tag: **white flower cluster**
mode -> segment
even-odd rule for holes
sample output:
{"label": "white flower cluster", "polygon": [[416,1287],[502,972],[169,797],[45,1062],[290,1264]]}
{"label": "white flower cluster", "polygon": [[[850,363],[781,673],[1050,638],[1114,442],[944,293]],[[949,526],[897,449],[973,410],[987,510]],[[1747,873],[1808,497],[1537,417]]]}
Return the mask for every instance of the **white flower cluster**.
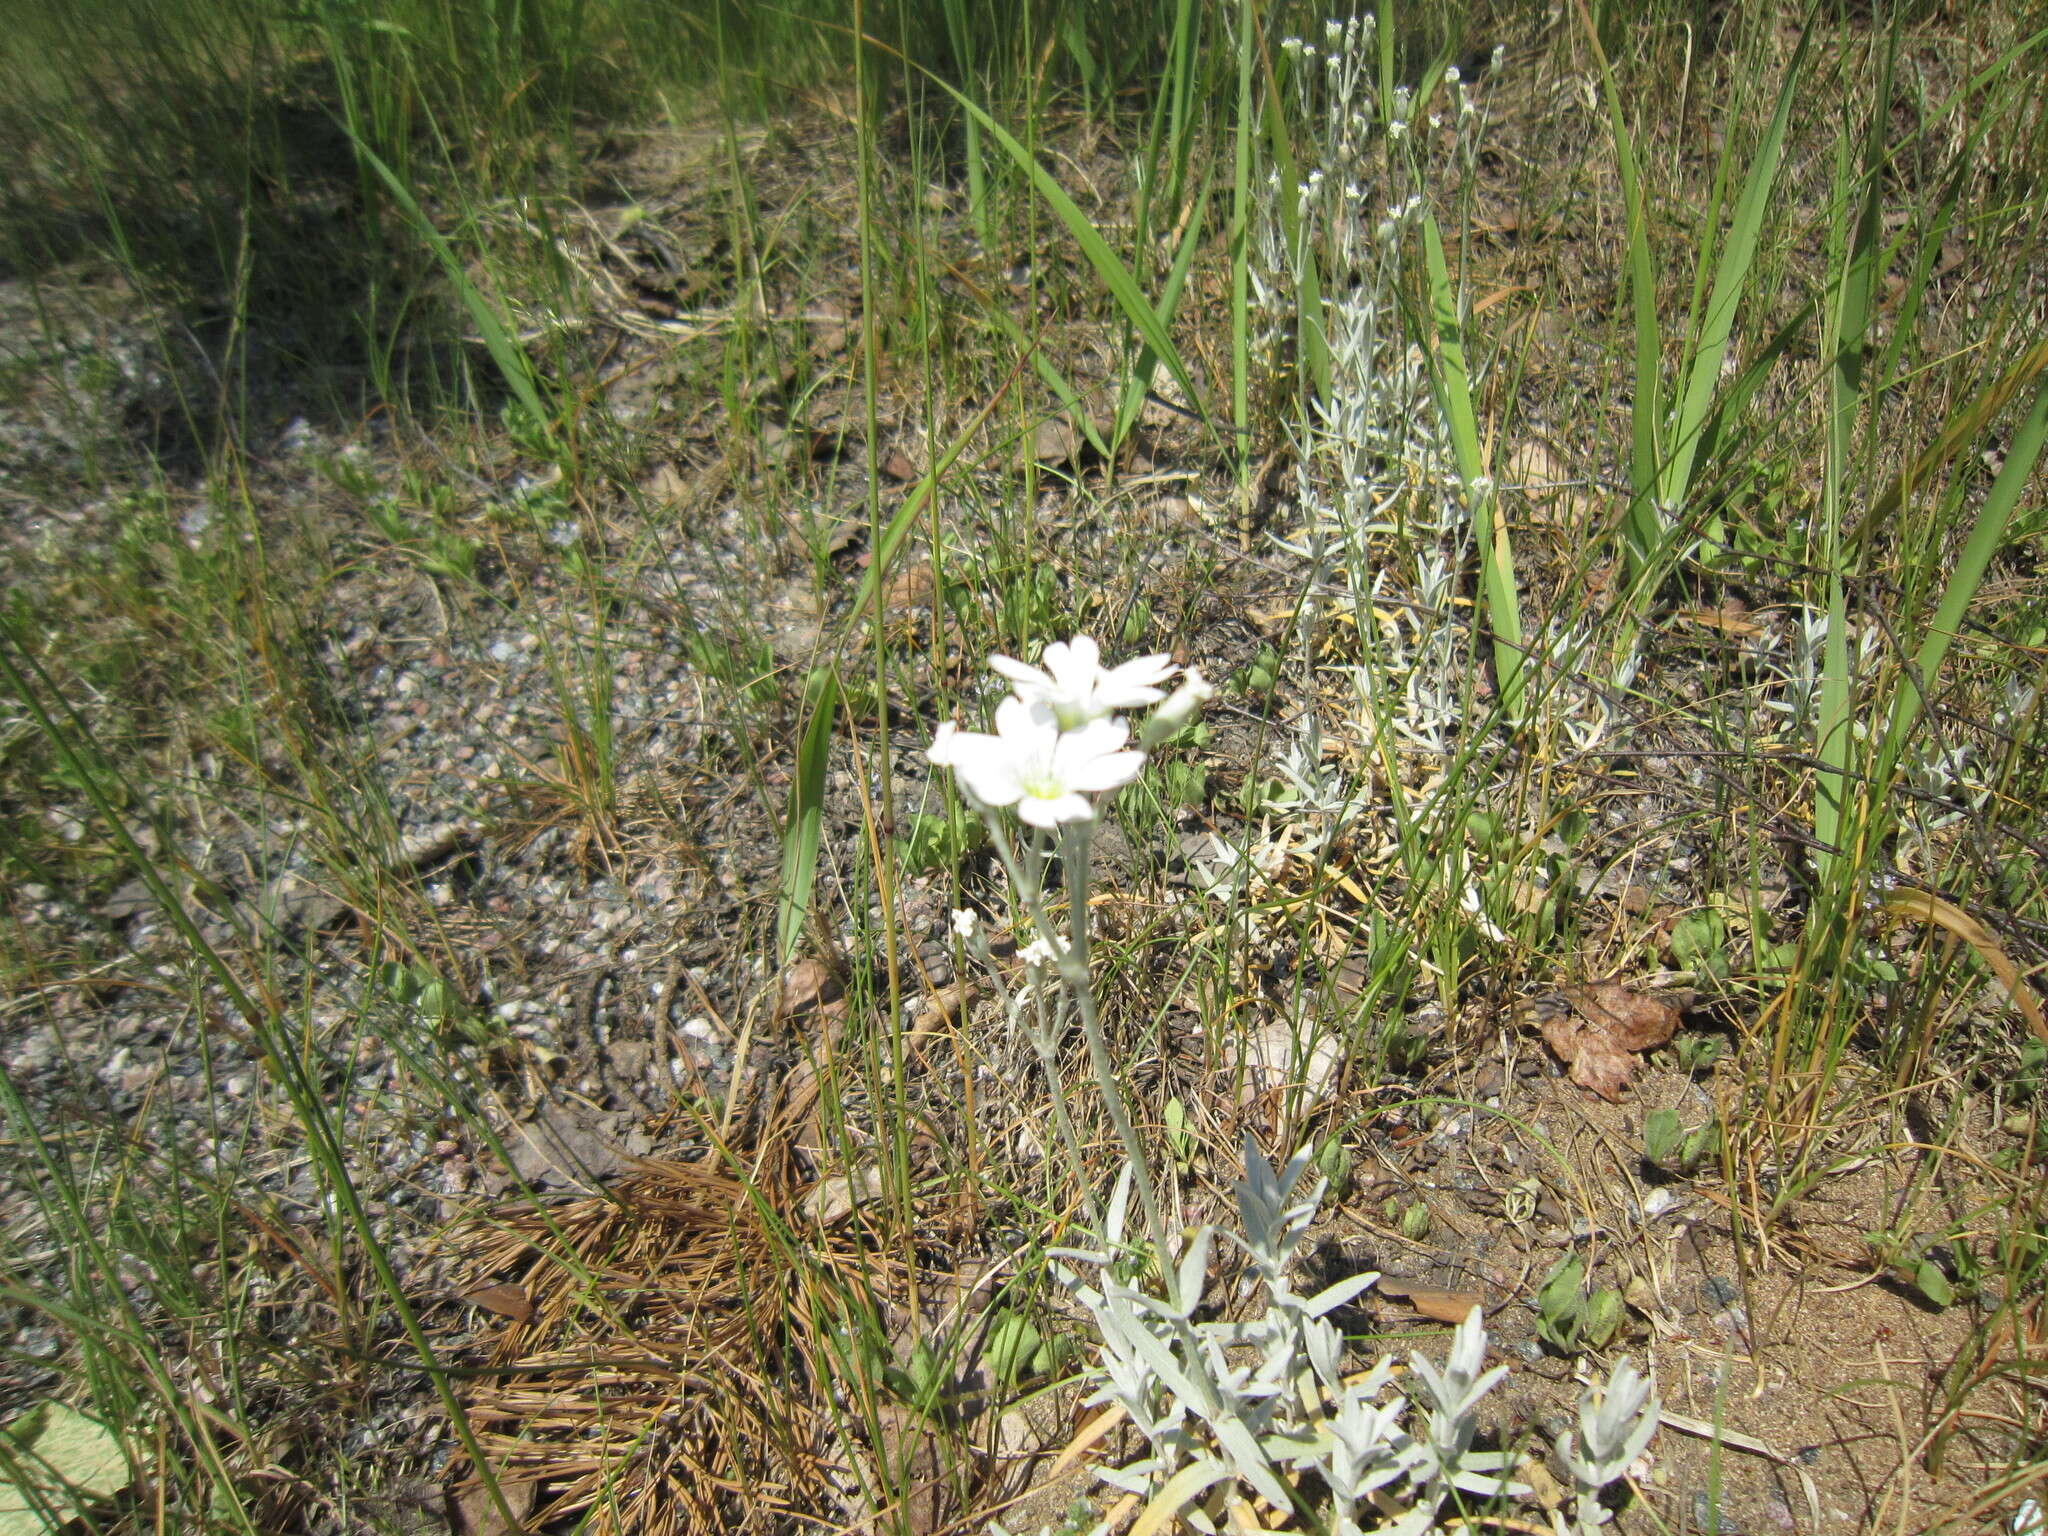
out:
{"label": "white flower cluster", "polygon": [[[1328,1315],[1376,1282],[1377,1274],[1355,1275],[1308,1297],[1293,1290],[1289,1274],[1319,1207],[1324,1185],[1295,1198],[1312,1156],[1306,1148],[1276,1171],[1247,1140],[1245,1177],[1235,1188],[1242,1235],[1234,1233],[1267,1297],[1263,1314],[1244,1322],[1195,1322],[1217,1229],[1203,1227],[1178,1261],[1178,1304],[1152,1296],[1117,1278],[1132,1175],[1126,1168],[1110,1206],[1100,1250],[1057,1250],[1058,1274],[1095,1322],[1102,1341],[1090,1406],[1118,1407],[1145,1438],[1148,1452],[1133,1463],[1095,1469],[1108,1485],[1146,1500],[1172,1499],[1183,1522],[1200,1532],[1253,1526],[1244,1500],[1254,1494],[1278,1510],[1291,1510],[1319,1484],[1313,1524],[1338,1536],[1423,1536],[1440,1530],[1439,1513],[1456,1495],[1513,1500],[1530,1491],[1505,1477],[1514,1459],[1510,1452],[1475,1450],[1479,1402],[1507,1371],[1483,1368],[1487,1340],[1477,1308],[1458,1326],[1445,1364],[1411,1355],[1413,1399],[1392,1390],[1395,1363],[1385,1356],[1362,1375],[1344,1375],[1344,1339]],[[1610,1518],[1599,1497],[1644,1451],[1659,1422],[1654,1386],[1624,1358],[1603,1388],[1589,1388],[1579,1406],[1579,1432],[1561,1448],[1576,1485],[1575,1521],[1553,1520],[1561,1536],[1593,1532]]]}
{"label": "white flower cluster", "polygon": [[1046,829],[1093,818],[1091,796],[1117,789],[1134,779],[1145,761],[1145,751],[1127,748],[1131,728],[1115,712],[1165,701],[1145,725],[1144,738],[1151,744],[1172,736],[1215,691],[1192,667],[1170,699],[1160,686],[1178,670],[1164,654],[1143,657],[1112,668],[1103,667],[1097,642],[1084,635],[1047,645],[1037,667],[998,654],[990,659],[991,668],[1012,683],[1013,692],[996,707],[993,733],[961,731],[952,721],[941,725],[926,754],[933,765],[950,769],[966,792],[984,807],[1014,809],[1025,824]]}

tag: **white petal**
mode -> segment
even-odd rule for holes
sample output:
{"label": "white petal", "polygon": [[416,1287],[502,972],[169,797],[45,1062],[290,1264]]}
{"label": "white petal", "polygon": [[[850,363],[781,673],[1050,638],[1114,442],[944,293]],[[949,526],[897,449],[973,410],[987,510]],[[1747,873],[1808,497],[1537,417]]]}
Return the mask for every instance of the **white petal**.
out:
{"label": "white petal", "polygon": [[991,669],[1014,682],[1038,688],[1050,687],[1052,680],[1044,670],[1003,655],[991,655],[988,663]]}
{"label": "white petal", "polygon": [[1013,761],[1006,752],[977,753],[972,759],[954,764],[954,773],[976,799],[989,806],[998,807],[1012,804],[1020,799],[1024,792]]}
{"label": "white petal", "polygon": [[1092,819],[1093,811],[1087,800],[1080,794],[1071,792],[1056,798],[1024,796],[1017,801],[1017,813],[1020,819],[1031,825],[1050,829],[1067,822]]}
{"label": "white petal", "polygon": [[1059,743],[1059,757],[1062,762],[1077,761],[1090,756],[1099,756],[1119,750],[1129,738],[1129,726],[1121,720],[1103,718],[1093,720],[1061,736]]}
{"label": "white petal", "polygon": [[996,737],[1013,757],[1035,756],[1050,751],[1058,731],[1043,709],[1012,694],[997,706],[994,719]]}
{"label": "white petal", "polygon": [[1064,781],[1070,789],[1091,793],[1098,793],[1122,787],[1135,779],[1142,770],[1147,754],[1133,750],[1097,756],[1075,766],[1065,774]]}

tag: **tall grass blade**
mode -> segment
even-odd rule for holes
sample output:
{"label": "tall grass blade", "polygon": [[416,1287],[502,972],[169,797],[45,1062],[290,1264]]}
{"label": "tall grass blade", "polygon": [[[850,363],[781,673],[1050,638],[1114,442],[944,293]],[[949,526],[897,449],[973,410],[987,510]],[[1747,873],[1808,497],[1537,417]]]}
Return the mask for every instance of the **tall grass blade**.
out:
{"label": "tall grass blade", "polygon": [[358,135],[348,129],[357,154],[378,174],[395,202],[433,252],[463,306],[469,314],[504,381],[539,430],[552,431],[554,418],[542,400],[537,374],[529,357],[499,316],[495,308],[471,280],[452,246],[427,216],[412,193],[388,164]]}
{"label": "tall grass blade", "polygon": [[1634,383],[1631,406],[1631,494],[1623,526],[1631,583],[1641,576],[1661,541],[1662,526],[1656,499],[1662,460],[1660,436],[1664,413],[1661,367],[1661,328],[1657,305],[1657,281],[1642,183],[1633,138],[1612,69],[1599,40],[1598,27],[1582,0],[1578,12],[1597,62],[1621,179],[1627,223],[1627,283],[1631,297],[1634,331]]}
{"label": "tall grass blade", "polygon": [[1498,518],[1466,362],[1460,296],[1449,270],[1442,236],[1433,211],[1425,210],[1421,224],[1430,289],[1436,383],[1441,407],[1449,425],[1459,477],[1468,501],[1480,563],[1481,589],[1493,641],[1501,707],[1508,720],[1520,719],[1525,655],[1517,585],[1511,547],[1505,523]]}
{"label": "tall grass blade", "polygon": [[1727,353],[1737,311],[1744,298],[1784,148],[1790,113],[1812,36],[1811,28],[1803,32],[1783,78],[1772,118],[1759,143],[1726,240],[1714,264],[1712,285],[1671,427],[1670,455],[1661,468],[1658,513],[1663,518],[1679,518],[1690,490],[1700,430],[1708,418]]}
{"label": "tall grass blade", "polygon": [[2042,387],[2007,446],[2005,460],[1975,518],[1968,537],[1945,586],[1940,602],[1916,651],[1904,688],[1895,698],[1880,760],[1879,783],[1900,759],[1908,736],[1917,722],[1990,563],[2003,546],[2008,525],[2048,439],[2048,387]]}
{"label": "tall grass blade", "polygon": [[1181,391],[1206,424],[1214,428],[1206,401],[1168,332],[1162,315],[1146,297],[1134,276],[1088,217],[1037,159],[999,122],[950,83],[924,73],[950,95],[1015,162],[1059,220],[1117,303],[1118,309],[1170,371]]}
{"label": "tall grass blade", "polygon": [[[1210,181],[1207,177],[1194,200],[1179,247],[1161,292],[1157,310],[1163,322],[1170,324],[1178,308],[1186,280],[1207,224],[1202,211],[1207,207]],[[1149,342],[1143,344],[1133,369],[1125,380],[1111,444],[1112,453],[1121,446],[1138,419],[1161,359]]]}
{"label": "tall grass blade", "polygon": [[949,471],[1007,395],[1020,373],[1023,365],[1021,358],[1016,369],[962,428],[914,486],[883,528],[850,610],[857,617],[871,611],[878,584],[885,581],[896,556],[944,475]]}
{"label": "tall grass blade", "polygon": [[[1817,872],[1822,893],[1837,901],[1846,895],[1840,877],[1845,860],[1853,867],[1854,857],[1843,834],[1850,784],[1854,679],[1849,660],[1847,589],[1841,558],[1842,507],[1847,493],[1856,421],[1865,403],[1867,330],[1883,247],[1881,191],[1888,113],[1882,106],[1872,114],[1864,145],[1860,198],[1845,246],[1838,222],[1832,240],[1840,273],[1824,356],[1829,357],[1829,414],[1822,488],[1821,563],[1826,571],[1828,631],[1824,642],[1816,746],[1817,767],[1814,818]],[[1850,185],[1847,137],[1839,142],[1835,181],[1837,207],[1846,207]],[[1893,29],[1875,101],[1889,103],[1898,32]]]}
{"label": "tall grass blade", "polygon": [[1890,485],[1847,536],[1848,550],[1858,553],[1873,530],[1887,528],[1916,489],[1936,474],[1960,451],[1978,436],[1988,422],[2048,367],[2048,338],[2031,345],[2015,364],[1950,419],[1936,439]]}
{"label": "tall grass blade", "polygon": [[777,933],[779,963],[785,966],[792,960],[813,906],[823,819],[823,803],[834,728],[841,692],[835,672],[824,671],[797,752],[796,769],[786,812],[778,902]]}
{"label": "tall grass blade", "polygon": [[[1271,57],[1262,50],[1266,77],[1265,123],[1267,144],[1278,178],[1277,204],[1287,251],[1294,267],[1298,361],[1301,392],[1305,399],[1330,399],[1332,389],[1332,368],[1321,293],[1321,276],[1317,253],[1304,237],[1297,191],[1302,181],[1281,105],[1283,98]],[[1246,20],[1248,34],[1256,21]]]}

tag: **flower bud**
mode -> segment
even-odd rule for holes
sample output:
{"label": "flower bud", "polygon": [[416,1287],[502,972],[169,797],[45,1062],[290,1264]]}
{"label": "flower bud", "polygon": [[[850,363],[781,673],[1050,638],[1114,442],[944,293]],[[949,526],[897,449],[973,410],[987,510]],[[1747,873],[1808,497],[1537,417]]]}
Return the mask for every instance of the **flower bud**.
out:
{"label": "flower bud", "polygon": [[1140,730],[1141,745],[1148,750],[1170,740],[1190,724],[1204,704],[1215,696],[1217,690],[1204,679],[1197,668],[1186,669],[1182,683],[1144,722]]}

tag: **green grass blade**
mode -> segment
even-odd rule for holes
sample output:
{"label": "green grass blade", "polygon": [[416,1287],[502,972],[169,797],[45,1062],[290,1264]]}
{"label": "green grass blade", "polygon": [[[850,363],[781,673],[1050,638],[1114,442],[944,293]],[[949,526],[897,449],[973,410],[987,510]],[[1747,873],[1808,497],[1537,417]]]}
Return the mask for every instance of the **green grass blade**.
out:
{"label": "green grass blade", "polygon": [[1710,414],[1737,312],[1744,297],[1783,152],[1793,102],[1813,33],[1804,31],[1782,81],[1773,116],[1758,146],[1728,234],[1716,261],[1710,295],[1685,376],[1685,383],[1671,427],[1670,454],[1661,469],[1659,484],[1660,513],[1675,517],[1688,498],[1701,428]]}
{"label": "green grass blade", "polygon": [[1661,357],[1662,337],[1657,305],[1657,281],[1641,178],[1633,137],[1610,64],[1599,41],[1598,28],[1581,0],[1580,17],[1597,61],[1622,184],[1627,224],[1627,284],[1631,297],[1634,328],[1634,383],[1631,408],[1631,496],[1623,526],[1631,579],[1639,577],[1661,542],[1663,527],[1657,493],[1662,457],[1660,436],[1664,415]]}
{"label": "green grass blade", "polygon": [[1932,444],[1907,467],[1869,509],[1845,539],[1845,556],[1859,551],[1871,530],[1887,527],[1916,487],[1930,478],[1981,432],[1984,426],[2048,367],[2048,338],[2031,346],[2016,364],[1952,417]]}
{"label": "green grass blade", "polygon": [[1251,0],[1241,0],[1237,22],[1237,92],[1232,199],[1230,317],[1232,357],[1232,454],[1241,480],[1249,473],[1250,395],[1249,257],[1252,202],[1253,88],[1252,58],[1255,15]]}
{"label": "green grass blade", "polygon": [[1918,647],[1906,684],[1895,700],[1880,762],[1880,775],[1896,763],[1934,685],[1942,665],[1991,562],[2005,542],[2007,526],[2048,439],[2048,387],[2041,388],[2007,447],[2005,461],[1977,514],[1968,537],[1944,588],[1942,599]]}
{"label": "green grass blade", "polygon": [[529,358],[487,299],[468,276],[461,260],[418,203],[411,191],[384,160],[352,130],[348,130],[357,154],[377,173],[398,206],[433,251],[452,287],[473,321],[508,388],[538,427],[551,431],[554,418],[542,401],[537,375]]}
{"label": "green grass blade", "polygon": [[1110,455],[1110,445],[1103,440],[1090,415],[1083,397],[1046,353],[1022,328],[998,299],[988,294],[957,268],[952,274],[964,289],[981,303],[983,312],[1007,337],[1022,357],[1028,358],[1041,379],[1053,393],[1078,431],[1098,454],[1107,459]]}
{"label": "green grass blade", "polygon": [[[1849,659],[1847,586],[1841,560],[1842,507],[1847,491],[1857,418],[1864,408],[1867,380],[1865,348],[1873,294],[1883,252],[1881,194],[1889,109],[1882,105],[1872,113],[1863,148],[1862,195],[1845,237],[1839,216],[1830,238],[1840,276],[1834,287],[1834,305],[1823,352],[1829,359],[1829,415],[1822,486],[1821,561],[1826,570],[1828,631],[1824,642],[1816,742],[1815,863],[1821,890],[1838,901],[1847,894],[1842,875],[1856,865],[1847,823],[1854,744],[1855,677]],[[1837,144],[1836,207],[1847,210],[1852,182],[1848,169],[1849,144],[1845,135]],[[1898,31],[1892,30],[1875,101],[1889,104]]]}
{"label": "green grass blade", "polygon": [[824,792],[840,692],[836,673],[824,671],[798,749],[795,774],[786,811],[777,915],[778,958],[783,966],[793,959],[813,904],[822,828]]}
{"label": "green grass blade", "polygon": [[1422,223],[1434,333],[1434,373],[1442,409],[1449,425],[1460,478],[1468,496],[1479,555],[1482,593],[1492,634],[1502,709],[1510,719],[1519,719],[1522,688],[1523,636],[1512,551],[1505,524],[1497,517],[1466,364],[1459,293],[1450,273],[1441,234],[1433,211],[1425,211]]}
{"label": "green grass blade", "polygon": [[943,90],[947,92],[1024,171],[1045,203],[1051,208],[1112,296],[1124,316],[1170,370],[1183,393],[1207,425],[1213,426],[1204,397],[1151,302],[1145,296],[1134,276],[1082,210],[1037,159],[995,119],[954,86],[925,72]]}
{"label": "green grass blade", "polygon": [[983,407],[960,431],[920,478],[884,528],[850,610],[857,617],[870,613],[877,584],[884,580],[918,516],[935,492],[936,486],[988,420],[1014,384],[1019,372],[1015,370]]}
{"label": "green grass blade", "polygon": [[1264,113],[1268,148],[1278,175],[1277,203],[1287,250],[1295,264],[1297,332],[1300,376],[1304,398],[1329,399],[1332,393],[1332,375],[1321,293],[1321,276],[1317,253],[1303,237],[1297,191],[1302,181],[1280,104],[1282,95],[1270,55],[1265,57],[1267,98]]}
{"label": "green grass blade", "polygon": [[[1170,325],[1177,308],[1206,224],[1203,212],[1207,205],[1210,181],[1206,178],[1197,197],[1179,248],[1161,293],[1157,311],[1162,324]],[[1148,341],[1141,349],[1134,368],[1125,382],[1114,430],[1112,449],[1120,447],[1135,423],[1152,383],[1159,357]]]}
{"label": "green grass blade", "polygon": [[[970,118],[964,125],[964,151],[968,184],[970,224],[985,251],[990,246],[987,222],[985,169],[979,125]],[[973,39],[966,11],[965,0],[942,0],[942,9],[955,64],[965,82],[973,79]]]}

